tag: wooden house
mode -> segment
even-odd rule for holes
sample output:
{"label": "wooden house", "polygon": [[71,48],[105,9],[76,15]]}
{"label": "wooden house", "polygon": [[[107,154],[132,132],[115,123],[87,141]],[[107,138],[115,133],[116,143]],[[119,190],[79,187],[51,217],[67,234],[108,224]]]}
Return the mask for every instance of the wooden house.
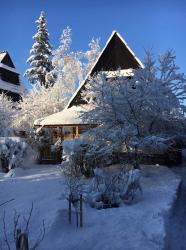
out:
{"label": "wooden house", "polygon": [[[114,31],[111,35],[106,44],[86,78],[84,80],[79,86],[64,110],[44,118],[39,119],[35,121],[34,125],[37,127],[51,128],[50,129],[53,135],[51,140],[51,144],[54,144],[60,137],[62,141],[65,138],[74,138],[78,137],[90,127],[96,126],[96,124],[86,124],[79,118],[79,114],[82,109],[86,109],[88,106],[86,101],[82,97],[82,92],[86,87],[87,82],[89,81],[90,77],[94,77],[98,72],[104,72],[109,75],[115,74],[117,71],[128,77],[130,77],[133,69],[139,68],[143,66],[139,59],[138,59],[118,32]],[[43,157],[50,158],[50,149],[48,148],[47,152],[45,152]]]}
{"label": "wooden house", "polygon": [[6,51],[1,51],[0,54],[0,93],[4,93],[14,101],[19,101],[23,92],[23,88],[21,83],[19,74],[16,69],[8,52]]}

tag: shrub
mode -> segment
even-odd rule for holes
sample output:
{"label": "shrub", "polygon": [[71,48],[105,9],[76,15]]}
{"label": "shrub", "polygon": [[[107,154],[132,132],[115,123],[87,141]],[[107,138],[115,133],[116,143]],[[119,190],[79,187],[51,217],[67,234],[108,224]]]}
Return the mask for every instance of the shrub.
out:
{"label": "shrub", "polygon": [[127,171],[122,170],[117,172],[114,174],[109,173],[107,170],[96,168],[94,171],[95,176],[93,180],[92,184],[90,188],[89,201],[90,205],[98,209],[105,208],[118,207],[122,202],[129,203],[129,204],[134,201],[138,192],[142,193],[142,190],[140,184],[140,180],[141,174],[140,170],[136,169]]}
{"label": "shrub", "polygon": [[32,160],[34,156],[34,152],[29,145],[25,142],[21,140],[17,137],[1,137],[0,140],[0,158],[3,172],[7,172],[11,169],[23,166],[24,164],[25,166],[25,162],[29,163],[31,159]]}
{"label": "shrub", "polygon": [[86,177],[90,177],[94,176],[93,168],[100,167],[107,165],[111,162],[112,154],[111,149],[106,145],[102,143],[98,143],[89,139],[83,138],[77,138],[75,139],[66,139],[63,143],[63,159],[67,162],[62,164],[64,166],[71,165],[71,169],[72,168],[80,174],[84,175]]}

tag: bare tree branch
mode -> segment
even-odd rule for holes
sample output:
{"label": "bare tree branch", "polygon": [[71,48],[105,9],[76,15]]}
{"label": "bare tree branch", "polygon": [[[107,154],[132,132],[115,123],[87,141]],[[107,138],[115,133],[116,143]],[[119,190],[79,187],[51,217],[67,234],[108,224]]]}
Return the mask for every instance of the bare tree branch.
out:
{"label": "bare tree branch", "polygon": [[30,221],[32,215],[33,209],[33,201],[31,207],[29,214],[28,221],[27,219],[25,231],[28,232],[28,229]]}

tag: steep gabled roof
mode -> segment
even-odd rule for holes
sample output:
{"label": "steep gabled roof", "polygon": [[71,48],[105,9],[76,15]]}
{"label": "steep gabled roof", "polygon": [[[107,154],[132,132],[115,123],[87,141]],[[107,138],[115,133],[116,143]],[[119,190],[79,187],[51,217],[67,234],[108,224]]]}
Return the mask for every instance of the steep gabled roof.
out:
{"label": "steep gabled roof", "polygon": [[0,63],[1,63],[9,67],[14,68],[15,68],[15,67],[8,52],[6,51],[0,51]]}
{"label": "steep gabled roof", "polygon": [[80,85],[72,97],[67,105],[67,108],[69,108],[73,106],[73,105],[77,105],[81,102],[82,102],[83,105],[83,101],[80,101],[81,99],[81,94],[84,89],[89,77],[91,77],[95,74],[101,71],[115,71],[119,69],[123,70],[132,69],[143,67],[143,65],[140,60],[136,57],[132,50],[129,47],[125,41],[118,32],[114,31],[113,31],[111,35],[97,60],[93,66],[85,79]]}

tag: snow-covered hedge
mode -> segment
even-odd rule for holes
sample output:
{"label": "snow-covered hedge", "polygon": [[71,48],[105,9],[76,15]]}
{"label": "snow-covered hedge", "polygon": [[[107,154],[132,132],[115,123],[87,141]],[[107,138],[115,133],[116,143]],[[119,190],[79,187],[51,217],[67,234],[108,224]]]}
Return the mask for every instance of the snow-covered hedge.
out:
{"label": "snow-covered hedge", "polygon": [[0,169],[5,172],[7,172],[12,169],[15,168],[19,167],[24,166],[30,162],[34,157],[34,152],[30,146],[25,142],[19,138],[17,137],[1,137],[0,140]]}

